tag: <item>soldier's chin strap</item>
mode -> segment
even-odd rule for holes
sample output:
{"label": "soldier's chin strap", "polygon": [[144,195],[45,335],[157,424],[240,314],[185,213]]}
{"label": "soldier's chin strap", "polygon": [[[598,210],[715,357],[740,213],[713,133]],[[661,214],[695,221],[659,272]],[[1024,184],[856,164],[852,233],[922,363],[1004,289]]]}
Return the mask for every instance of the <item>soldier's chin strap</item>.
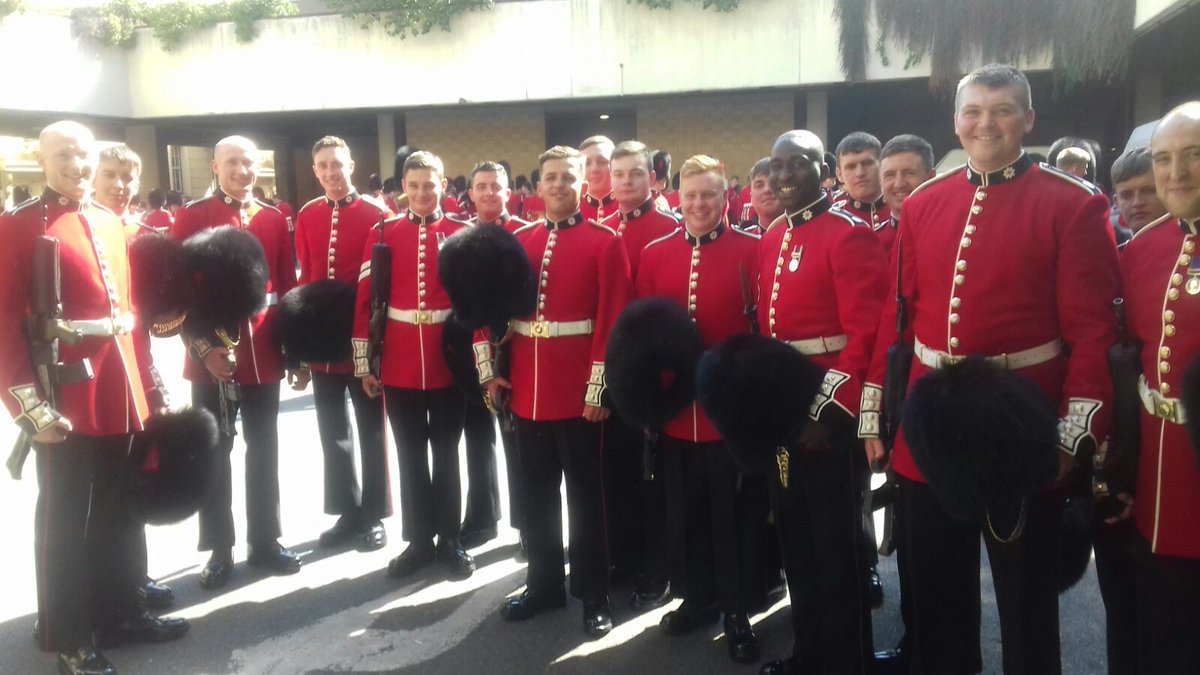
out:
{"label": "soldier's chin strap", "polygon": [[1020,503],[1020,509],[1018,515],[1017,520],[1008,536],[1004,537],[1000,536],[996,531],[994,527],[990,510],[986,512],[986,522],[990,535],[998,542],[1004,544],[1009,544],[1019,539],[1022,535],[1026,525],[1028,508],[1028,499],[1022,499]]}

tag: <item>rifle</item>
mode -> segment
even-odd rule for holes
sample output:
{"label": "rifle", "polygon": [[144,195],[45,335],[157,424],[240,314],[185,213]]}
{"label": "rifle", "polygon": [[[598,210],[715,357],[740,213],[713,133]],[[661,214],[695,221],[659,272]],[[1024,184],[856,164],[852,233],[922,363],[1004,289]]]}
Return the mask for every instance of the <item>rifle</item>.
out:
{"label": "rifle", "polygon": [[757,313],[757,305],[753,296],[753,291],[749,277],[743,262],[739,262],[739,272],[742,296],[744,305],[744,313],[749,323],[752,334],[761,334],[761,329]]}
{"label": "rifle", "polygon": [[[63,315],[59,242],[56,238],[44,234],[35,239],[32,258],[31,316],[26,320],[25,331],[31,362],[34,368],[38,387],[51,409],[57,409],[57,394],[61,385],[87,381],[94,377],[90,363],[87,359],[67,365],[59,361],[59,341],[63,340],[72,345],[78,344],[83,336],[66,323]],[[13,479],[20,480],[23,467],[32,446],[32,434],[22,430],[5,464]],[[45,226],[46,208],[43,203],[43,229]]]}
{"label": "rifle", "polygon": [[1108,362],[1113,385],[1113,404],[1112,431],[1107,443],[1101,442],[1093,458],[1092,490],[1097,515],[1102,518],[1117,516],[1124,510],[1125,504],[1115,497],[1119,494],[1131,492],[1135,481],[1140,440],[1140,420],[1142,405],[1138,390],[1138,382],[1141,375],[1141,346],[1130,339],[1126,327],[1122,298],[1114,298],[1113,304],[1118,330],[1118,342],[1108,350]]}
{"label": "rifle", "polygon": [[379,242],[373,245],[371,257],[371,310],[369,322],[368,366],[371,374],[378,379],[381,373],[381,360],[383,351],[391,286],[392,252],[389,246],[384,241],[385,216],[381,214],[379,224]]}
{"label": "rifle", "polygon": [[[908,326],[907,301],[903,288],[903,269],[902,238],[896,240],[897,269],[896,292],[896,342],[888,348],[880,417],[880,436],[886,452],[883,465],[887,465],[899,429],[914,353],[913,345],[905,340],[905,332]],[[889,472],[885,483],[871,492],[871,511],[884,508],[883,533],[878,551],[882,555],[890,555],[895,549],[894,535],[895,505],[899,485],[894,476]],[[878,471],[880,466],[872,465],[872,471]]]}

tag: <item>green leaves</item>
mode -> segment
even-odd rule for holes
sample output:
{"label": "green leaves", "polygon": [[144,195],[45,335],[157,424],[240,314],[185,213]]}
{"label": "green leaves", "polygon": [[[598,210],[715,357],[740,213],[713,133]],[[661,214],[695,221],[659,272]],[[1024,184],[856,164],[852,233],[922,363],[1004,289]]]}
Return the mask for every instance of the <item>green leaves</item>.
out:
{"label": "green leaves", "polygon": [[[258,35],[254,23],[259,20],[295,15],[297,8],[290,0],[231,0],[217,4],[201,5],[182,0],[170,3],[150,6],[136,0],[111,0],[102,6],[74,9],[71,14],[74,33],[103,46],[130,48],[136,44],[136,29],[149,26],[165,50],[171,51],[179,48],[188,35],[227,22],[235,22],[235,32],[239,42],[249,42]],[[0,2],[16,2],[20,0],[0,0]]]}
{"label": "green leaves", "polygon": [[[731,12],[737,9],[741,5],[741,0],[687,0],[690,2],[701,2],[704,9],[710,9],[717,12]],[[671,9],[674,0],[626,0],[631,4],[635,3],[643,5],[652,9]]]}
{"label": "green leaves", "polygon": [[363,21],[362,27],[367,28],[372,24],[381,24],[389,35],[403,38],[428,34],[435,26],[448,33],[452,18],[469,11],[492,9],[494,5],[493,0],[326,0],[330,8]]}

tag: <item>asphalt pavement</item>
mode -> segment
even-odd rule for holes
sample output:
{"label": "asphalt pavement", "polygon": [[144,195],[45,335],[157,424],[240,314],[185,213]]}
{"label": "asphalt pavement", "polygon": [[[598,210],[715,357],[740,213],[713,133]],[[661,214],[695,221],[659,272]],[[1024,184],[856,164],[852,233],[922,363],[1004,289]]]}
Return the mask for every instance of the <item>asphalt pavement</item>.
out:
{"label": "asphalt pavement", "polygon": [[[385,576],[387,561],[402,551],[399,512],[385,522],[391,542],[385,549],[371,553],[316,548],[317,535],[335,521],[322,512],[322,465],[311,392],[294,393],[285,386],[279,421],[283,544],[302,554],[302,572],[288,577],[269,577],[244,564],[245,546],[234,550],[237,565],[229,586],[214,593],[200,589],[196,578],[208,555],[196,551],[196,518],[174,526],[148,528],[150,574],[173,587],[177,603],[167,614],[190,619],[192,631],[179,642],[125,647],[104,652],[123,675],[194,674],[404,673],[555,674],[631,673],[756,674],[757,668],[730,661],[718,624],[684,637],[667,637],[656,628],[660,617],[678,603],[640,615],[629,608],[630,586],[616,587],[611,598],[616,626],[610,635],[593,641],[582,632],[580,604],[576,601],[521,624],[506,624],[498,614],[501,600],[523,584],[525,566],[514,559],[517,537],[503,520],[499,538],[472,552],[479,570],[468,581],[452,582],[431,567],[402,584]],[[36,484],[31,461],[24,481],[0,481],[0,540],[9,544],[0,560],[3,595],[0,604],[0,674],[55,673],[54,655],[39,652],[31,636],[36,610],[32,531]],[[1084,580],[1060,597],[1064,674],[1105,673],[1104,617],[1093,565]],[[880,568],[886,590],[885,606],[873,613],[876,647],[892,647],[901,634],[895,558],[882,558]],[[755,618],[764,660],[783,657],[791,650],[790,610],[784,600]],[[984,550],[982,647],[986,673],[1001,673],[998,620]],[[189,390],[181,378],[183,351],[177,340],[154,340],[154,354],[176,406],[186,404]],[[244,532],[243,445],[234,448],[234,513],[239,533]],[[399,509],[394,453],[390,459],[393,501]],[[16,432],[5,424],[0,447],[10,447]],[[501,490],[508,493],[501,470]]]}

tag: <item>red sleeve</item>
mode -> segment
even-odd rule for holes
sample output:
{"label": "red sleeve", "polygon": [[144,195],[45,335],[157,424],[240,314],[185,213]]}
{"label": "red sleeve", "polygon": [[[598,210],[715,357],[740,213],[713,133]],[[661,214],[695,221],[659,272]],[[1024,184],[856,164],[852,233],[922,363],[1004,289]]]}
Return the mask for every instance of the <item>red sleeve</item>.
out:
{"label": "red sleeve", "polygon": [[657,247],[643,251],[641,262],[638,269],[634,286],[636,298],[650,297],[655,295],[655,288],[654,277],[657,264]]}
{"label": "red sleeve", "polygon": [[592,366],[585,397],[585,405],[600,406],[603,400],[602,395],[605,388],[605,361],[608,337],[617,318],[632,297],[633,291],[628,260],[621,240],[614,235],[606,238],[598,262],[598,297],[595,328],[591,353],[592,357]]}
{"label": "red sleeve", "polygon": [[297,280],[295,266],[295,258],[292,246],[290,233],[285,219],[281,217],[280,222],[282,229],[278,235],[276,262],[276,272],[279,286],[277,290],[277,295],[280,299],[289,291],[297,286]]}
{"label": "red sleeve", "polygon": [[[354,373],[357,377],[363,377],[369,373],[368,355],[370,308],[371,302],[371,260],[373,247],[377,240],[375,236],[369,237],[364,249],[358,280],[352,338]],[[376,225],[372,232],[380,226]]]}
{"label": "red sleeve", "polygon": [[10,217],[0,216],[0,229],[6,233],[5,246],[0,247],[0,352],[5,356],[0,359],[0,396],[15,422],[25,431],[32,434],[51,426],[59,416],[44,399],[44,394],[37,385],[23,331],[23,323],[27,313],[33,238],[32,229]]}
{"label": "red sleeve", "polygon": [[[897,237],[890,254],[885,278],[880,282],[887,290],[882,299],[881,311],[868,369],[865,379],[860,407],[859,436],[865,438],[878,438],[882,395],[886,374],[888,349],[898,341],[896,326],[898,311],[896,299],[898,280],[902,287],[908,315],[902,340],[904,344],[912,344],[914,337],[913,328],[913,312],[916,305],[916,246],[902,216],[897,231]],[[903,279],[898,279],[898,266],[903,255]]]}
{"label": "red sleeve", "polygon": [[847,345],[839,354],[835,368],[831,369],[832,376],[849,378],[834,386],[833,401],[855,418],[859,413],[862,387],[871,362],[883,301],[881,293],[886,284],[883,278],[886,261],[882,247],[874,233],[869,227],[856,226],[848,229],[841,237],[831,254],[831,262],[839,319],[847,337]]}
{"label": "red sleeve", "polygon": [[205,210],[201,207],[187,208],[185,207],[178,210],[176,217],[170,228],[170,235],[181,241],[182,241],[204,228],[206,225],[203,221],[201,212]]}
{"label": "red sleeve", "polygon": [[296,253],[300,267],[298,285],[304,285],[314,280],[307,239],[308,218],[306,213],[303,209],[296,219],[295,238]]}

